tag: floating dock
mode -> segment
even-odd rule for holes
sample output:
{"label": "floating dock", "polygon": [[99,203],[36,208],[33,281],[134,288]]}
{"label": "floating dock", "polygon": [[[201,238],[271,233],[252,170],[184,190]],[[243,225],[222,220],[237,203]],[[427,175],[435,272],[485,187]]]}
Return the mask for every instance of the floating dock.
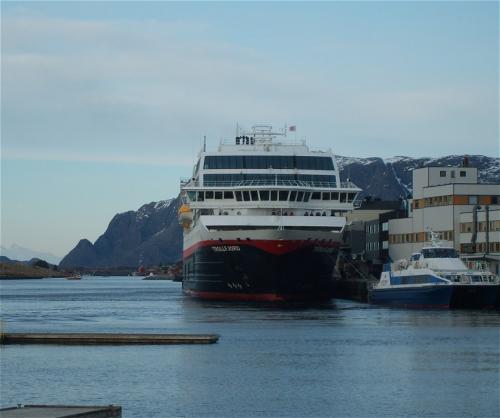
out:
{"label": "floating dock", "polygon": [[212,344],[218,342],[219,336],[214,334],[123,334],[101,333],[2,333],[1,340],[1,344],[41,344],[64,345],[156,345],[179,344]]}
{"label": "floating dock", "polygon": [[21,404],[15,407],[0,409],[0,418],[68,418],[72,417],[85,418],[121,418],[122,416],[121,406],[110,405],[108,406],[77,406],[55,405],[21,405]]}

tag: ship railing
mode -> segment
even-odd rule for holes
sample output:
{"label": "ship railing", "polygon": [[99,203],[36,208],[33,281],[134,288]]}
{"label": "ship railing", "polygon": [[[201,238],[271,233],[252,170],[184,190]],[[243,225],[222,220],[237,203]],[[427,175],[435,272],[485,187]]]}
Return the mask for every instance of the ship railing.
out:
{"label": "ship railing", "polygon": [[189,183],[192,179],[188,177],[182,177],[184,178],[180,178],[180,183],[181,187],[183,187],[189,184]]}
{"label": "ship railing", "polygon": [[[236,187],[259,186],[289,186],[309,188],[349,189],[359,189],[353,182],[342,182],[339,184],[335,182],[311,181],[274,179],[276,180],[252,180],[206,181],[203,183],[203,187]],[[201,187],[201,182],[188,179],[181,179],[181,187]]]}

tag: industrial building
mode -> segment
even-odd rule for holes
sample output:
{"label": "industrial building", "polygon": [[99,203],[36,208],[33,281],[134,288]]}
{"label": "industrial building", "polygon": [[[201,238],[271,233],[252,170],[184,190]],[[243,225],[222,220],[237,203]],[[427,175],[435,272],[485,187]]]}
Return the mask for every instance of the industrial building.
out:
{"label": "industrial building", "polygon": [[394,260],[408,257],[428,243],[431,231],[439,233],[444,245],[453,246],[456,250],[477,258],[487,256],[489,263],[493,262],[493,271],[498,273],[498,263],[500,227],[500,184],[491,184],[479,183],[477,167],[469,167],[466,157],[462,167],[438,167],[432,166],[415,169],[413,173],[413,198],[409,203],[408,218],[389,219],[388,226],[389,256]]}

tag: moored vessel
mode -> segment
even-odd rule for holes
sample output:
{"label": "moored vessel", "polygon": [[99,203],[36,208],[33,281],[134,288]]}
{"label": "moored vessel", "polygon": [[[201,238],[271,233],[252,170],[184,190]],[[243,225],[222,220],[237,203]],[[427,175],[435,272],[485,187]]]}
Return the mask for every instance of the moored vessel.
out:
{"label": "moored vessel", "polygon": [[192,296],[211,299],[269,301],[320,299],[331,298],[331,280],[346,220],[345,213],[352,210],[359,188],[349,182],[341,183],[336,163],[331,152],[311,151],[304,142],[286,141],[286,130],[275,131],[269,126],[254,126],[250,132],[238,131],[234,141],[222,142],[216,152],[207,152],[205,146],[200,154],[191,178],[181,181],[182,206],[178,212],[184,231],[183,266],[183,292]]}
{"label": "moored vessel", "polygon": [[380,281],[368,291],[369,302],[373,304],[378,304],[399,307],[422,308],[450,308],[453,292],[453,287],[450,280],[440,277],[431,271],[422,271],[417,274],[402,274],[403,270],[394,269],[390,264],[386,264],[381,275]]}
{"label": "moored vessel", "polygon": [[412,255],[409,260],[403,259],[393,263],[385,265],[379,282],[369,290],[369,299],[371,303],[405,307],[424,307],[474,309],[494,308],[497,301],[500,285],[499,278],[486,269],[469,269],[461,259],[455,248],[442,246],[436,233],[431,233],[431,245]]}

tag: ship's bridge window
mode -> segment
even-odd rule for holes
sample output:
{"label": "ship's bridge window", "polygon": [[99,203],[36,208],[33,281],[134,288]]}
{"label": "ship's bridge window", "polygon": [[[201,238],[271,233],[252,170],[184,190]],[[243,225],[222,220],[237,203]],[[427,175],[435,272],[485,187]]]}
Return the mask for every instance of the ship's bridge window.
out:
{"label": "ship's bridge window", "polygon": [[322,200],[330,200],[330,193],[328,192],[323,192],[322,195]]}
{"label": "ship's bridge window", "polygon": [[305,192],[304,197],[304,202],[309,202],[310,196],[311,196],[311,192]]}
{"label": "ship's bridge window", "polygon": [[349,203],[354,201],[355,197],[356,197],[356,193],[348,193],[348,201]]}
{"label": "ship's bridge window", "polygon": [[216,191],[214,194],[215,199],[222,199],[223,196],[222,191]]}
{"label": "ship's bridge window", "polygon": [[297,200],[298,202],[302,202],[303,201],[304,193],[303,191],[299,191],[297,196]]}
{"label": "ship's bridge window", "polygon": [[214,192],[212,191],[206,191],[205,194],[205,196],[207,200],[209,199],[213,199],[214,197]]}
{"label": "ship's bridge window", "polygon": [[250,195],[249,191],[243,191],[243,197],[244,201],[250,201]]}
{"label": "ship's bridge window", "polygon": [[422,249],[422,255],[426,258],[459,258],[459,256],[455,249],[451,248],[441,248],[438,247],[434,248],[426,248]]}
{"label": "ship's bridge window", "polygon": [[288,155],[284,156],[270,155],[218,155],[214,156],[205,156],[203,169],[267,169],[271,167],[275,169],[292,169],[315,170],[334,170],[333,161],[331,157],[305,156],[298,156]]}
{"label": "ship's bridge window", "polygon": [[253,201],[257,201],[259,200],[258,193],[256,190],[253,190],[250,192],[251,196],[251,200]]}
{"label": "ship's bridge window", "polygon": [[290,192],[286,191],[279,191],[279,201],[286,201],[288,198],[288,193]]}
{"label": "ship's bridge window", "polygon": [[190,201],[196,201],[196,192],[192,191],[189,191],[187,194]]}
{"label": "ship's bridge window", "polygon": [[289,200],[292,201],[296,201],[297,193],[297,191],[292,191],[290,192],[290,196]]}
{"label": "ship's bridge window", "polygon": [[348,194],[344,193],[340,193],[340,201],[341,203],[345,203],[346,201],[347,196],[346,195]]}
{"label": "ship's bridge window", "polygon": [[224,191],[224,199],[232,199],[234,198],[233,193],[232,191]]}
{"label": "ship's bridge window", "polygon": [[241,191],[237,191],[235,192],[236,200],[238,201],[242,201],[242,193]]}
{"label": "ship's bridge window", "polygon": [[311,199],[314,200],[320,200],[321,198],[321,193],[319,192],[313,192],[312,195]]}
{"label": "ship's bridge window", "polygon": [[200,191],[199,190],[197,197],[197,201],[204,201],[204,192]]}
{"label": "ship's bridge window", "polygon": [[334,200],[339,200],[339,192],[332,192],[331,199]]}
{"label": "ship's bridge window", "polygon": [[275,190],[271,190],[271,201],[277,201],[278,199],[278,192]]}
{"label": "ship's bridge window", "polygon": [[269,200],[270,192],[267,190],[261,190],[260,192],[259,190],[260,200],[263,201],[267,201]]}

